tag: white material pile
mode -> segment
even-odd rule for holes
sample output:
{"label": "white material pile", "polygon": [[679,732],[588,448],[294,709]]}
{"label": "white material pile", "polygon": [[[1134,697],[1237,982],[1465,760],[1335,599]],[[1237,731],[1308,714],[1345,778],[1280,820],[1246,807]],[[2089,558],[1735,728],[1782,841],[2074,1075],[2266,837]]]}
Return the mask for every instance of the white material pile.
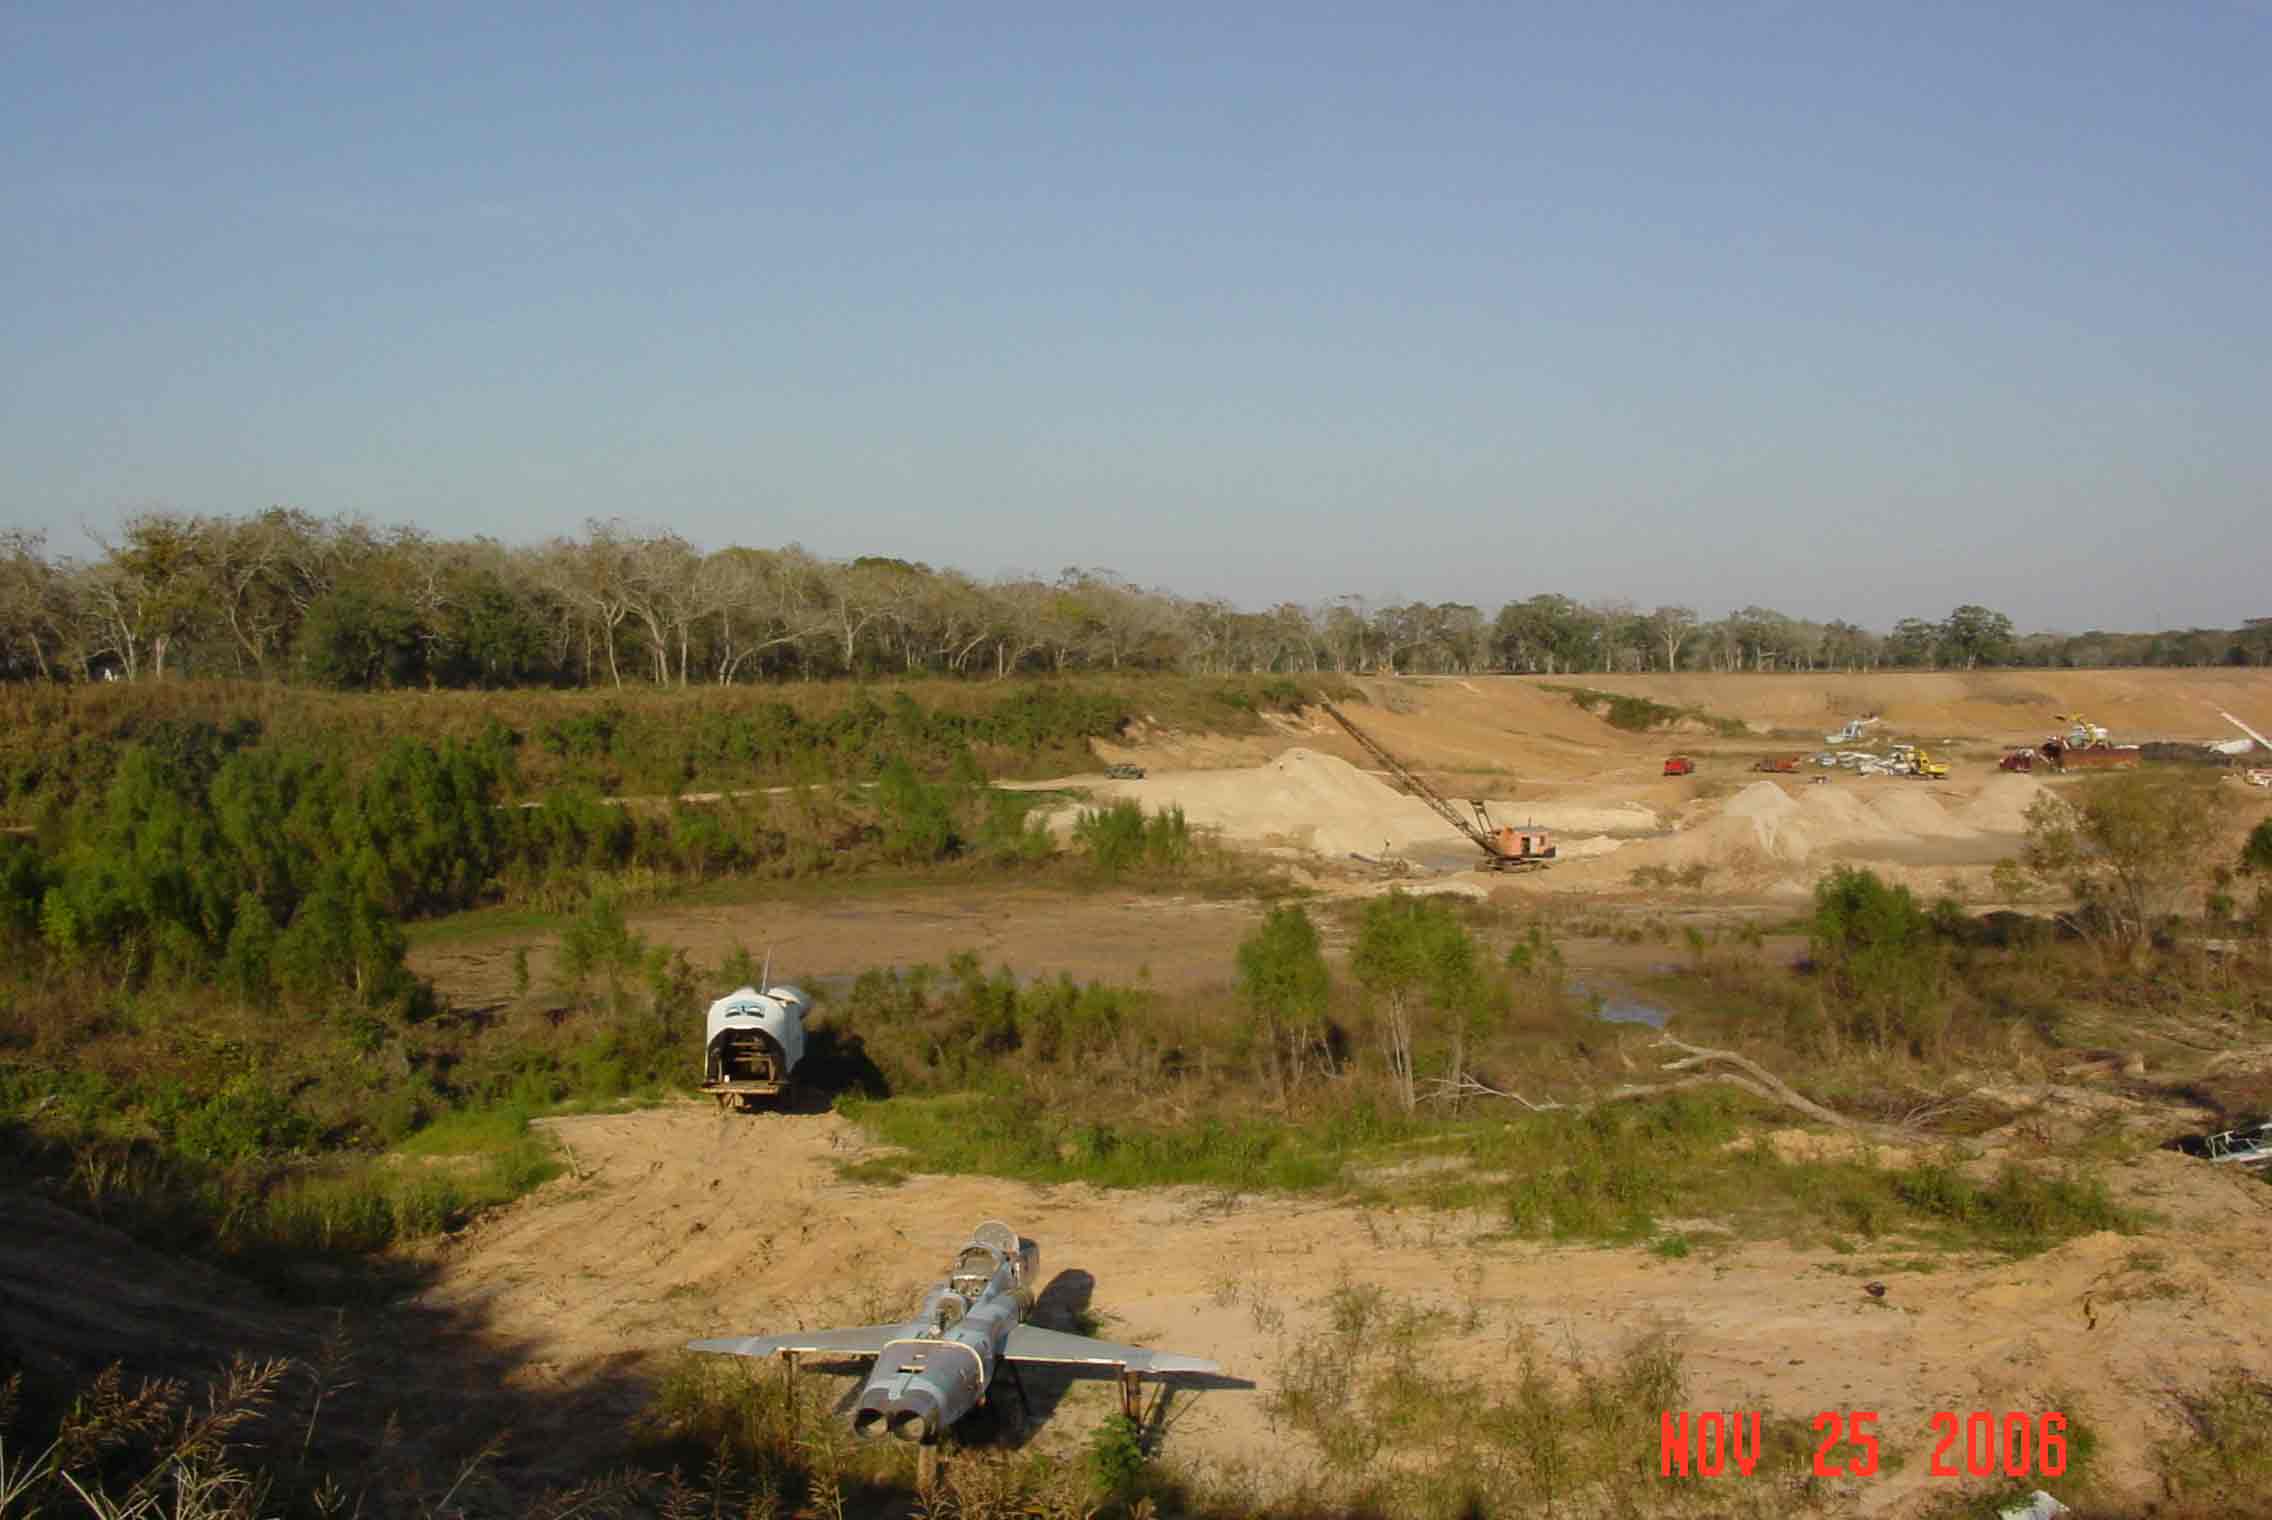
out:
{"label": "white material pile", "polygon": [[1952,812],[1930,790],[1919,787],[1802,785],[1789,792],[1772,780],[1756,781],[1731,797],[1716,815],[1661,844],[1633,846],[1634,856],[1677,867],[1696,864],[1739,872],[1771,872],[1847,848],[1972,840],[2025,833],[2027,809],[2047,791],[2024,774],[1994,777],[1973,801]]}
{"label": "white material pile", "polygon": [[[1191,826],[1219,830],[1227,840],[1252,844],[1287,844],[1335,857],[1357,853],[1372,855],[1461,844],[1450,825],[1422,800],[1403,793],[1336,757],[1297,747],[1284,752],[1268,764],[1247,769],[1156,774],[1140,782],[1114,783],[1097,791],[1136,799],[1151,813],[1179,805]],[[1057,821],[1068,827],[1075,813],[1068,809]]]}

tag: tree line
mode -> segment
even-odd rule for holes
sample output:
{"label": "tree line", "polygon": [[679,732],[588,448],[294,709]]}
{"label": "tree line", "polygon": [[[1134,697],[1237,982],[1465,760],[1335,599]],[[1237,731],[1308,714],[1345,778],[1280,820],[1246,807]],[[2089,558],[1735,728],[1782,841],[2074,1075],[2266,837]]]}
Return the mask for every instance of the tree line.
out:
{"label": "tree line", "polygon": [[700,549],[676,533],[594,521],[579,535],[519,546],[278,508],[246,516],[141,513],[85,559],[49,555],[41,533],[0,529],[0,679],[56,681],[161,679],[170,675],[297,681],[336,688],[687,685],[917,674],[977,678],[1068,671],[1178,671],[1191,674],[1741,671],[2272,664],[2272,617],[2231,629],[2021,634],[2004,613],[1970,604],[1937,618],[1907,617],[1884,632],[1748,606],[1712,619],[1685,605],[1651,608],[1544,592],[1490,611],[1460,602],[1375,603],[1354,595],[1258,610],[1136,585],[1104,568],[986,578],[891,557],[828,560],[798,547]]}

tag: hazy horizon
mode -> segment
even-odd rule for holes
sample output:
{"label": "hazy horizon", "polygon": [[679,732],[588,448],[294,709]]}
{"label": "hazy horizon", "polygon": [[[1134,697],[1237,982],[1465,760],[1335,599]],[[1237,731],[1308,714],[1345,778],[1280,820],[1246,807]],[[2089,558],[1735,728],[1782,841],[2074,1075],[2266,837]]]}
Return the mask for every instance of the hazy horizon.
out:
{"label": "hazy horizon", "polygon": [[0,206],[10,228],[0,425],[9,494],[0,524],[46,529],[57,553],[135,509],[241,514],[277,504],[527,543],[611,516],[721,543],[911,558],[980,574],[1105,566],[1140,584],[1255,606],[1344,596],[1496,605],[1540,592],[1844,618],[1875,628],[1980,602],[2034,631],[2229,626],[2272,609],[2258,582],[2272,549],[2266,99],[2272,15],[2263,5],[1827,12],[1797,5],[1411,13],[1161,9],[1090,19],[1006,8],[947,21],[915,7],[595,10],[524,6],[316,16],[294,7],[23,5],[0,16]]}

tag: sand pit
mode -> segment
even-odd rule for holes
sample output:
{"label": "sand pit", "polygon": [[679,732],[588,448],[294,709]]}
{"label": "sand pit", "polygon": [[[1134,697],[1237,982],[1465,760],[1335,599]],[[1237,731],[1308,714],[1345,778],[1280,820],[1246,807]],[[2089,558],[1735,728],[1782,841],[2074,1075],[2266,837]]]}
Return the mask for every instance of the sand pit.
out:
{"label": "sand pit", "polygon": [[[1291,846],[1331,857],[1419,854],[1457,856],[1469,848],[1434,809],[1372,773],[1321,751],[1294,747],[1265,765],[1233,770],[1157,772],[1141,780],[1091,785],[1099,796],[1133,798],[1151,811],[1179,805],[1191,825],[1217,830],[1226,841],[1251,846]],[[1533,824],[1553,831],[1563,855],[1574,858],[1613,851],[1622,841],[1660,836],[1667,826],[1660,812],[1640,803],[1592,804],[1517,799],[1488,802],[1492,817],[1504,826]],[[1053,828],[1069,831],[1079,810],[1068,806],[1052,816]]]}
{"label": "sand pit", "polygon": [[[1656,865],[1682,872],[1699,867],[1747,892],[1810,879],[1835,861],[1862,861],[1890,869],[1944,872],[1989,864],[2025,831],[2027,809],[2049,792],[2031,776],[1988,772],[1938,784],[1840,774],[1750,778],[1729,796],[1715,795],[1722,782],[1656,775],[1662,738],[1623,735],[1602,725],[1589,782],[1535,776],[1538,734],[1518,733],[1524,774],[1487,806],[1503,825],[1535,824],[1553,832],[1563,869],[1538,883],[1552,890],[1588,890]],[[1442,818],[1359,755],[1355,764],[1324,749],[1336,736],[1320,734],[1317,747],[1290,747],[1266,764],[1235,769],[1157,770],[1141,781],[1082,783],[1104,798],[1131,797],[1154,811],[1171,805],[1233,845],[1279,853],[1304,852],[1327,858],[1397,856],[1452,868],[1473,864],[1466,845]],[[1480,778],[1459,773],[1472,757],[1511,758],[1483,719],[1494,715],[1518,732],[1551,718],[1555,743],[1597,719],[1575,708],[1561,713],[1517,681],[1482,689],[1439,684],[1399,692],[1404,708],[1383,705],[1365,715],[1369,726],[1393,732],[1392,749],[1433,776],[1464,814],[1464,787]],[[1060,833],[1070,830],[1076,811],[1067,807],[1052,820]],[[1438,717],[1458,720],[1439,733]]]}

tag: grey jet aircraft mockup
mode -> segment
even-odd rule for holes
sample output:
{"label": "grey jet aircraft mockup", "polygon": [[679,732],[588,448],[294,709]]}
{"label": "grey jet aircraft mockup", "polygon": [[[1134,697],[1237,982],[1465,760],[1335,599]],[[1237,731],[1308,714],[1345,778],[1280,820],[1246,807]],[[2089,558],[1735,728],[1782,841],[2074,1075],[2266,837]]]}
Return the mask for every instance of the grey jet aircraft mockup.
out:
{"label": "grey jet aircraft mockup", "polygon": [[1130,1414],[1142,1378],[1221,1373],[1212,1361],[1039,1328],[1023,1322],[1034,1304],[1039,1248],[999,1221],[980,1225],[956,1256],[946,1279],[929,1289],[915,1318],[896,1324],[689,1342],[690,1350],[754,1357],[784,1356],[847,1361],[873,1357],[875,1362],[853,1407],[853,1429],[866,1438],[888,1433],[909,1442],[928,1443],[971,1410],[1006,1370],[1015,1387],[1021,1362],[1116,1369]]}

